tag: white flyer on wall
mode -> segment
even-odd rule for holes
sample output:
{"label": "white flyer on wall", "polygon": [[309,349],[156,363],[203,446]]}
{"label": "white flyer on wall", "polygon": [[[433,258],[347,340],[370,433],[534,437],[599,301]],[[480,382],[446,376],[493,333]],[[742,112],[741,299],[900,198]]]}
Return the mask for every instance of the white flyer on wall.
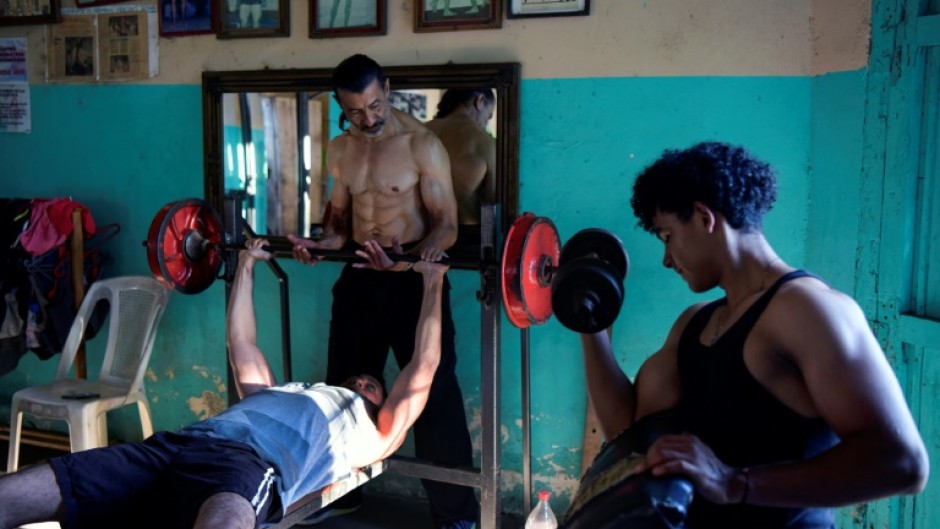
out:
{"label": "white flyer on wall", "polygon": [[31,132],[31,119],[29,93],[29,85],[25,83],[0,83],[0,132],[12,132],[27,133]]}
{"label": "white flyer on wall", "polygon": [[0,43],[0,132],[10,132],[29,133],[31,129],[31,118],[27,62],[27,38],[1,38]]}

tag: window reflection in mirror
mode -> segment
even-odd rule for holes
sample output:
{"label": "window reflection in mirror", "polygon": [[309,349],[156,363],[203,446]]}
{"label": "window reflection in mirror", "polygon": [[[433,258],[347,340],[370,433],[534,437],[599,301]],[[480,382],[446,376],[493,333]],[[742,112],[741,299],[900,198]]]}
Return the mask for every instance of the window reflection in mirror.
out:
{"label": "window reflection in mirror", "polygon": [[[343,131],[338,127],[341,110],[329,93],[243,92],[222,94],[223,140],[223,182],[225,196],[241,206],[242,215],[256,233],[275,235],[295,234],[307,237],[316,237],[321,229],[329,198],[330,179],[326,167],[325,155],[329,141]],[[432,120],[445,89],[409,89],[393,91],[389,98],[390,104],[424,122]],[[486,131],[495,138],[498,106],[486,126]]]}

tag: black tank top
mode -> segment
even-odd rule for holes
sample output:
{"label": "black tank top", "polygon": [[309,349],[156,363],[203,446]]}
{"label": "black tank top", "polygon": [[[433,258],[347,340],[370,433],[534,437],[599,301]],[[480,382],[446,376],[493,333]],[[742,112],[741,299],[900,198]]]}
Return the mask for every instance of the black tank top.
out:
{"label": "black tank top", "polygon": [[[821,418],[806,418],[787,407],[761,385],[748,371],[743,358],[744,344],[750,332],[781,285],[791,280],[812,275],[800,269],[780,277],[712,346],[701,344],[702,332],[715,310],[727,302],[727,297],[710,303],[694,314],[680,337],[677,358],[681,389],[680,407],[687,429],[712,448],[719,459],[733,467],[744,467],[809,458],[833,446],[839,440]],[[719,506],[698,497],[693,500],[687,526],[693,529],[719,528],[766,529],[776,528],[825,529],[833,527],[834,513],[833,509],[792,509],[751,506]]]}

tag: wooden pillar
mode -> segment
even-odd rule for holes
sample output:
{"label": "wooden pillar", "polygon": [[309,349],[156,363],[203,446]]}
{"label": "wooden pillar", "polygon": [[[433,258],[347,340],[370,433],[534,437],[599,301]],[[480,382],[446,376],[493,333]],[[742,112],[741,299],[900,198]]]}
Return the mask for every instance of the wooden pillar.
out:
{"label": "wooden pillar", "polygon": [[[72,213],[71,260],[72,266],[73,306],[76,313],[82,302],[84,297],[84,262],[82,208],[75,208]],[[79,345],[74,363],[77,378],[87,379],[87,371],[84,341],[83,339]]]}

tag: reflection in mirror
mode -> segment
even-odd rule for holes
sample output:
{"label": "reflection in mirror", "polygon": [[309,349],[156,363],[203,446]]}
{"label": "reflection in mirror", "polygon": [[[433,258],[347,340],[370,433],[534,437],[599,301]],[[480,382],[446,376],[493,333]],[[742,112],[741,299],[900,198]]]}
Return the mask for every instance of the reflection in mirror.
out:
{"label": "reflection in mirror", "polygon": [[[242,215],[255,232],[273,235],[299,234],[306,237],[315,236],[322,222],[329,197],[330,180],[327,173],[325,155],[329,140],[342,132],[336,125],[341,111],[329,93],[255,93],[223,94],[224,196],[237,200],[241,207]],[[425,123],[432,119],[445,91],[440,89],[415,89],[390,92],[389,100],[391,105]],[[464,212],[461,204],[461,222],[479,224],[479,212]],[[492,118],[483,124],[486,133],[493,139],[497,135]],[[479,209],[479,200],[472,206]]]}
{"label": "reflection in mirror", "polygon": [[[328,211],[330,180],[326,170],[325,152],[330,139],[343,132],[339,127],[340,109],[332,96],[332,70],[274,70],[223,72],[204,72],[203,77],[206,198],[220,212],[225,210],[225,202],[240,212],[255,232],[274,240],[290,233],[316,238]],[[486,122],[487,133],[495,139],[495,182],[492,200],[501,205],[504,229],[515,218],[517,206],[519,64],[499,64],[384,67],[392,89],[390,103],[424,122],[431,120],[444,93],[449,89],[492,88],[496,101],[493,117]],[[471,216],[462,217],[461,223],[472,223]]]}
{"label": "reflection in mirror", "polygon": [[242,215],[256,233],[274,235],[298,234],[307,237],[311,236],[311,225],[321,223],[328,198],[328,180],[326,176],[324,155],[330,134],[329,128],[330,100],[328,94],[286,93],[241,93],[223,95],[224,196],[240,204]]}

